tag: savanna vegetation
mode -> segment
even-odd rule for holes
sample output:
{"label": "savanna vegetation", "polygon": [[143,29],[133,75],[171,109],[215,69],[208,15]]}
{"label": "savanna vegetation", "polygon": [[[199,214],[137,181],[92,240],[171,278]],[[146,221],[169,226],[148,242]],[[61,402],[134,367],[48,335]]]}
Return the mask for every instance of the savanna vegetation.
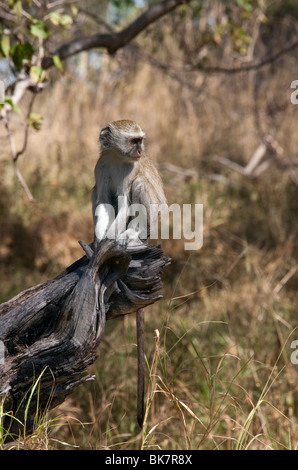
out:
{"label": "savanna vegetation", "polygon": [[[298,135],[297,131],[298,113],[293,82],[298,78],[298,7],[294,1],[241,0],[227,2],[200,0],[185,2],[152,23],[111,55],[107,47],[84,49],[66,59],[60,46],[70,40],[100,32],[121,31],[150,6],[159,3],[149,1],[55,2],[29,1],[0,2],[0,23],[2,62],[0,79],[7,80],[6,112],[0,122],[0,210],[1,236],[0,257],[1,303],[23,290],[53,277],[83,254],[77,240],[92,241],[91,192],[93,184],[93,169],[98,157],[98,132],[108,121],[125,118],[137,120],[147,133],[147,150],[159,166],[169,203],[204,204],[204,241],[201,250],[185,251],[184,240],[163,240],[164,253],[173,260],[164,273],[163,300],[146,310],[147,405],[144,429],[140,430],[136,421],[136,353],[135,320],[133,315],[109,322],[95,364],[90,368],[96,379],[81,386],[59,407],[37,420],[36,432],[19,440],[24,448],[137,449],[298,449],[297,320],[298,296]],[[14,91],[8,84],[25,69],[33,81],[18,103],[13,102]],[[43,59],[56,51],[53,65]],[[28,138],[23,152],[16,158],[18,150],[22,150],[27,130]],[[13,63],[9,80],[7,62]]]}

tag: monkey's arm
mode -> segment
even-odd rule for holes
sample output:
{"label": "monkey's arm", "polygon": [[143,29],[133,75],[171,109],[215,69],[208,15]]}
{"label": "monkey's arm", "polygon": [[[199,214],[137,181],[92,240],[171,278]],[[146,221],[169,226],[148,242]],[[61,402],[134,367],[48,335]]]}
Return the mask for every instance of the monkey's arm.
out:
{"label": "monkey's arm", "polygon": [[95,230],[95,238],[98,240],[102,240],[106,236],[108,229],[112,223],[115,218],[115,212],[113,207],[106,198],[104,199],[97,190],[95,186],[92,193],[92,208],[93,218]]}
{"label": "monkey's arm", "polygon": [[118,196],[118,212],[116,218],[113,219],[107,233],[107,237],[110,238],[117,239],[120,243],[123,241],[125,242],[129,238],[126,233],[127,224],[128,208],[128,199],[126,195],[122,196]]}
{"label": "monkey's arm", "polygon": [[132,185],[132,203],[136,202],[142,204],[146,207],[148,214],[150,213],[150,204],[166,204],[167,202],[163,189],[160,178],[158,174],[154,168],[152,181],[145,177],[141,176],[137,177],[134,181]]}

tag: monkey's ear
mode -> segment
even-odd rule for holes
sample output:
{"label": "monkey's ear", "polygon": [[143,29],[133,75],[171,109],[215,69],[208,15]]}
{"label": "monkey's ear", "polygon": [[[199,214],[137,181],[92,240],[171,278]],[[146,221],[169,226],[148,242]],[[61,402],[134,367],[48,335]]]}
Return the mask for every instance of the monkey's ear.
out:
{"label": "monkey's ear", "polygon": [[104,145],[106,143],[107,139],[109,136],[111,132],[111,130],[109,126],[106,126],[106,127],[102,129],[99,136],[99,140],[102,145]]}

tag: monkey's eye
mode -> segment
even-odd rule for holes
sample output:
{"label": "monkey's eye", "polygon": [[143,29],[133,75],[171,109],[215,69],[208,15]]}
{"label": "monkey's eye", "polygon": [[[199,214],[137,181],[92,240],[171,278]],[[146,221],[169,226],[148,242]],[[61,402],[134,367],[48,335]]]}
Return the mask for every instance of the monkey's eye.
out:
{"label": "monkey's eye", "polygon": [[131,138],[130,141],[131,144],[134,145],[141,144],[143,139],[141,138]]}

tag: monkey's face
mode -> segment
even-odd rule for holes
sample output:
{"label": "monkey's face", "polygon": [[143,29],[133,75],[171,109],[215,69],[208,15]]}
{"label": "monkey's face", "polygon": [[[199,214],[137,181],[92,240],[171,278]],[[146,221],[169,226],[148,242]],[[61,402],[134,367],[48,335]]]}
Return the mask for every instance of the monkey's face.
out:
{"label": "monkey's face", "polygon": [[127,162],[133,162],[139,160],[144,151],[144,146],[145,134],[139,126],[133,121],[123,120],[121,121],[114,121],[104,128],[102,130],[100,134],[100,141],[103,150],[108,150],[118,157]]}
{"label": "monkey's face", "polygon": [[129,150],[127,154],[129,158],[135,159],[138,160],[142,155],[144,151],[144,138],[140,136],[136,137],[128,137],[127,142],[128,148]]}

